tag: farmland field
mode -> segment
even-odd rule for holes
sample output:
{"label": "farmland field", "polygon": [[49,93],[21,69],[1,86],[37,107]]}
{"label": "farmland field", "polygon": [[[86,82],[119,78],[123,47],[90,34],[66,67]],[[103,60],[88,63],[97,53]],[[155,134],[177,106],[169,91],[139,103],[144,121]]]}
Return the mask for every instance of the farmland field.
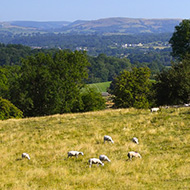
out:
{"label": "farmland field", "polygon": [[93,88],[98,92],[102,93],[100,92],[106,92],[108,87],[109,87],[111,82],[101,82],[103,83],[98,83],[88,84],[88,87]]}
{"label": "farmland field", "polygon": [[[137,190],[152,189],[171,189],[190,189],[190,108],[175,108],[163,109],[157,113],[152,113],[148,110],[139,110],[131,108],[125,109],[107,110],[95,112],[57,115],[42,117],[19,119],[13,119],[0,121],[0,189],[5,190],[71,190],[76,189],[87,190],[120,190],[133,189]],[[105,162],[105,166],[98,166],[94,165],[90,168],[88,162],[89,158],[95,157],[98,158],[100,154],[104,154],[108,156],[112,163]],[[67,158],[67,151],[74,150],[82,151],[84,155],[77,158]],[[129,161],[126,154],[130,151],[137,151],[142,155],[142,159],[136,158]],[[114,144],[108,143],[103,143],[103,135],[109,135],[114,139]],[[21,159],[21,153],[26,152],[30,155],[31,160]],[[131,140],[135,135],[139,140],[139,144],[134,144]]]}

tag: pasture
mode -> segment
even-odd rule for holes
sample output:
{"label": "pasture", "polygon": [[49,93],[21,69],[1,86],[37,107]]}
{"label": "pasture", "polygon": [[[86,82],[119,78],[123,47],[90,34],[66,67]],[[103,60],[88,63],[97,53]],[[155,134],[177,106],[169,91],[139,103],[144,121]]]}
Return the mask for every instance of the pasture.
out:
{"label": "pasture", "polygon": [[[51,116],[21,119],[12,119],[4,121],[0,121],[0,190],[72,190],[74,189],[89,190],[121,190],[132,189],[136,190],[147,189],[190,189],[190,108],[175,108],[163,109],[157,113],[151,113],[150,110],[139,110],[131,108],[125,109],[109,110],[94,112],[71,114],[55,115]],[[100,154],[106,154],[112,163],[105,162],[105,166],[98,166],[94,165],[90,168],[88,162],[89,158],[98,158]],[[84,156],[67,158],[67,152],[71,150],[76,150],[84,152]],[[129,161],[127,157],[128,151],[138,151],[141,155],[143,159],[135,158]],[[109,135],[114,139],[114,144],[110,143],[103,143],[103,139],[104,135]],[[27,152],[30,156],[30,160],[21,158],[22,152]],[[136,137],[140,140],[138,145],[132,142],[132,137]]]}
{"label": "pasture", "polygon": [[107,88],[109,87],[111,82],[103,82],[99,83],[95,83],[86,85],[91,88],[94,88],[96,91],[101,93],[102,92],[107,92]]}

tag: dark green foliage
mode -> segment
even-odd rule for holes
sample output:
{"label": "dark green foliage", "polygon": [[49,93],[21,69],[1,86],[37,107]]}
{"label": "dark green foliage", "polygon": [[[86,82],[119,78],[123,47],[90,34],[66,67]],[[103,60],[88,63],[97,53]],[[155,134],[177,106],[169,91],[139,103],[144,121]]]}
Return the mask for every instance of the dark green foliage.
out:
{"label": "dark green foliage", "polygon": [[0,97],[0,119],[2,120],[12,118],[22,118],[23,116],[23,114],[21,110],[20,110],[9,101]]}
{"label": "dark green foliage", "polygon": [[171,37],[172,33],[159,33],[155,34],[151,33],[147,34],[143,33],[142,34],[124,35],[97,35],[93,34],[89,35],[83,34],[77,34],[49,33],[42,34],[40,33],[33,33],[29,35],[15,34],[6,35],[0,33],[0,42],[7,44],[11,43],[12,44],[20,44],[32,47],[54,48],[71,49],[73,52],[77,48],[82,48],[87,47],[90,55],[96,56],[102,53],[106,54],[110,56],[115,56],[120,55],[129,51],[120,46],[126,43],[131,44],[136,44],[141,43],[145,44],[155,42],[160,42],[164,43],[168,42]]}
{"label": "dark green foliage", "polygon": [[119,73],[125,69],[128,70],[131,68],[131,64],[129,60],[125,58],[120,59],[120,58],[113,57],[109,57],[104,54],[100,54],[99,56],[95,57],[88,57],[88,59],[91,64],[89,68],[89,77],[88,82],[90,83],[101,82],[112,81],[114,77],[118,75]]}
{"label": "dark green foliage", "polygon": [[0,44],[0,63],[1,67],[3,65],[11,65],[20,64],[21,62],[21,58],[24,57],[28,56],[32,50],[31,49],[31,48],[26,46],[13,44],[3,45],[5,44]]}
{"label": "dark green foliage", "polygon": [[28,56],[34,55],[40,52],[52,54],[54,54],[59,50],[57,49],[33,49],[27,46],[26,46],[19,44],[6,44],[8,45],[2,44],[0,42],[0,66],[7,65],[13,66],[11,65],[21,65],[22,59],[22,58],[26,58]]}
{"label": "dark green foliage", "polygon": [[175,63],[173,63],[171,68],[163,71],[157,75],[157,81],[154,86],[155,92],[155,101],[156,99],[158,105],[169,105],[180,104],[189,103],[190,101],[190,20],[184,20],[179,24],[180,25],[175,27],[175,31],[169,42],[171,44],[172,48],[172,55],[176,58],[177,58]]}
{"label": "dark green foliage", "polygon": [[110,88],[110,92],[115,96],[114,101],[116,107],[119,108],[126,108],[130,107],[141,108],[147,108],[149,107],[149,103],[148,99],[150,88],[150,81],[149,79],[150,75],[150,71],[149,69],[145,67],[146,68],[133,68],[132,71],[123,71],[119,76],[115,78],[111,84]]}
{"label": "dark green foliage", "polygon": [[17,86],[16,82],[17,84],[17,80],[19,73],[20,67],[15,65],[16,66],[6,66],[0,67],[0,96],[3,98],[10,100],[10,97],[13,96],[17,96],[17,94],[15,94],[14,90],[12,91],[11,87],[14,86],[16,87]]}
{"label": "dark green foliage", "polygon": [[187,53],[190,54],[190,20],[184,20],[179,24],[180,25],[175,27],[175,31],[169,42],[171,44],[172,48],[172,55],[177,58],[179,59],[183,59],[186,55]]}
{"label": "dark green foliage", "polygon": [[90,111],[95,111],[105,109],[106,105],[105,107],[105,100],[102,96],[101,93],[96,92],[95,90],[91,88],[87,88],[83,94],[82,92],[81,98],[82,96],[83,105],[83,109],[80,111],[85,111],[83,112]]}
{"label": "dark green foliage", "polygon": [[2,97],[6,97],[8,92],[9,85],[8,84],[8,79],[6,73],[7,75],[7,72],[5,68],[0,68],[0,96]]}
{"label": "dark green foliage", "polygon": [[135,66],[136,67],[141,67],[146,66],[150,68],[151,72],[151,74],[154,74],[160,72],[165,66],[169,66],[171,65],[172,57],[170,54],[170,50],[169,49],[165,50],[167,49],[163,50],[156,51],[158,50],[152,50],[146,53],[140,52],[141,51],[132,53],[128,56],[129,61],[130,59],[131,64]]}
{"label": "dark green foliage", "polygon": [[176,64],[173,64],[171,68],[167,70],[162,71],[157,77],[157,82],[156,82],[154,87],[156,91],[156,97],[158,106],[159,105],[173,105],[178,104],[189,103],[190,101],[190,55],[187,55],[185,59],[183,59],[180,63]]}
{"label": "dark green foliage", "polygon": [[20,74],[16,82],[16,85],[12,86],[12,90],[17,96],[11,96],[11,101],[24,112],[24,116],[33,116],[48,115],[58,113],[75,112],[80,110],[81,99],[80,96],[80,89],[84,86],[84,81],[87,77],[87,69],[88,63],[85,52],[76,52],[60,51],[53,56],[48,54],[40,53],[34,56],[31,56],[23,60],[22,65],[20,70]]}
{"label": "dark green foliage", "polygon": [[[99,82],[112,81],[114,77],[118,75],[124,69],[128,70],[132,67],[142,67],[146,66],[150,68],[152,75],[159,72],[165,66],[171,65],[170,62],[171,61],[170,50],[168,47],[163,50],[156,49],[150,49],[146,48],[142,49],[137,47],[135,48],[122,48],[122,39],[127,43],[132,42],[131,40],[133,39],[135,43],[140,40],[144,42],[154,40],[155,38],[148,35],[146,40],[143,38],[137,38],[127,36],[123,37],[119,37],[112,36],[112,38],[108,37],[103,37],[103,43],[92,45],[97,39],[95,38],[101,38],[98,36],[88,36],[79,38],[77,35],[76,37],[82,44],[85,43],[89,47],[90,45],[94,52],[94,47],[99,48],[95,54],[88,48],[88,61],[90,62],[89,71],[89,78],[87,83],[94,83]],[[21,45],[10,44],[6,45],[4,44],[0,44],[0,53],[1,51],[0,60],[0,65],[21,65],[22,58],[26,58],[28,56],[35,55],[41,52],[46,54],[55,55],[59,50],[55,48],[53,49],[33,49],[29,47]],[[111,47],[110,44],[113,44],[113,41],[118,41],[116,48],[111,48],[111,50],[106,51]],[[70,37],[72,39],[67,42],[73,45],[72,40],[75,41],[74,37],[66,36],[69,38],[65,38],[66,42]],[[70,46],[71,50],[66,50],[72,52],[70,51],[77,48],[75,47],[71,47]],[[97,57],[91,56],[89,55],[98,55]],[[91,37],[94,37],[92,41]],[[160,39],[157,36],[156,39]],[[104,44],[109,43],[106,45]],[[84,37],[84,43],[83,39]]]}

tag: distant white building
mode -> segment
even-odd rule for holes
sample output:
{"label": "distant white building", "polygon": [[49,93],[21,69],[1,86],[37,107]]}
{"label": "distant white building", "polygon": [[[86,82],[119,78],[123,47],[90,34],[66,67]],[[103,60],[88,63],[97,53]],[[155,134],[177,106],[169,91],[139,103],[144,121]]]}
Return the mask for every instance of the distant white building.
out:
{"label": "distant white building", "polygon": [[122,48],[135,47],[142,47],[144,45],[141,43],[137,43],[139,44],[124,44],[123,43]]}

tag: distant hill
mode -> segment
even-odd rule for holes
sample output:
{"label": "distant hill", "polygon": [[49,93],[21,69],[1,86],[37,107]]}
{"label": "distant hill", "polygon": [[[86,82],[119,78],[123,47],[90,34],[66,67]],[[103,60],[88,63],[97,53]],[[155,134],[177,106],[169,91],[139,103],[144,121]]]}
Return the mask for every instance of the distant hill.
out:
{"label": "distant hill", "polygon": [[47,30],[61,28],[71,23],[66,21],[45,22],[29,21],[13,21],[11,22],[6,22],[0,23],[0,26],[3,28],[15,28],[37,30]]}
{"label": "distant hill", "polygon": [[68,32],[89,33],[126,33],[130,34],[139,33],[164,33],[173,32],[176,25],[178,25],[181,21],[181,19],[142,19],[122,18],[107,18],[105,19],[101,19],[92,21],[88,21],[84,22],[85,21],[79,21],[75,22],[63,27],[62,31]]}
{"label": "distant hill", "polygon": [[149,33],[164,33],[173,32],[176,25],[177,25],[183,20],[181,19],[145,19],[127,18],[123,18],[117,17],[119,18],[108,18],[88,21],[80,20],[73,22],[62,21],[58,22],[46,22],[24,21],[1,22],[0,23],[0,30],[7,29],[12,29],[12,28],[21,30],[42,31],[47,32],[51,31],[56,32],[73,33],[82,34],[126,34]]}

